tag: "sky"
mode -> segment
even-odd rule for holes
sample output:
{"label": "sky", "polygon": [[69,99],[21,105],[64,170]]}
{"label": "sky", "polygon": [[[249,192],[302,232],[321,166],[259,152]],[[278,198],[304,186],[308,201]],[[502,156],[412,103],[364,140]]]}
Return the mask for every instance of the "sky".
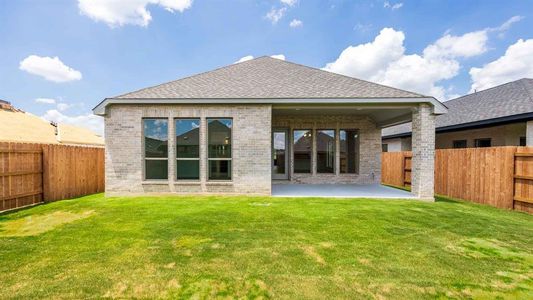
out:
{"label": "sky", "polygon": [[103,119],[92,114],[92,108],[106,98],[252,58],[266,55],[432,96],[443,101],[525,77],[533,78],[533,0],[501,1],[475,1],[429,0],[423,1],[273,0],[0,0],[0,99],[9,101],[16,107],[49,120],[82,126],[103,134]]}

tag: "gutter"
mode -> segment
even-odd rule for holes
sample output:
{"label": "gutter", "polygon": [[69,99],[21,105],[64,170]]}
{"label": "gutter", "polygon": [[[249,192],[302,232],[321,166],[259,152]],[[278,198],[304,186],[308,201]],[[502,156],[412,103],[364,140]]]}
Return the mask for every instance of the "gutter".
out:
{"label": "gutter", "polygon": [[106,98],[93,108],[93,114],[101,116],[106,115],[106,107],[113,104],[147,104],[151,105],[158,104],[244,104],[391,104],[410,103],[414,104],[419,103],[429,103],[433,105],[433,114],[442,114],[447,113],[447,107],[433,97],[413,97],[411,98],[251,98],[213,98],[203,99],[189,98],[185,99],[171,98],[160,98],[148,99],[130,98],[126,99],[120,98]]}

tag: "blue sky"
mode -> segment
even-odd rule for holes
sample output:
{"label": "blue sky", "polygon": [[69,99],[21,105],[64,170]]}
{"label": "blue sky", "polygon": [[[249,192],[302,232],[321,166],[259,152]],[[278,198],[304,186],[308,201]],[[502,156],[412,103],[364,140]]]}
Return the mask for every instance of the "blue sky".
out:
{"label": "blue sky", "polygon": [[331,0],[327,1],[297,0],[130,0],[120,1],[88,0],[18,1],[0,0],[0,98],[10,101],[18,108],[49,119],[87,127],[102,133],[101,118],[91,115],[91,109],[104,98],[233,63],[246,56],[283,55],[287,60],[423,93],[444,100],[522,77],[533,77],[533,1],[353,1]]}

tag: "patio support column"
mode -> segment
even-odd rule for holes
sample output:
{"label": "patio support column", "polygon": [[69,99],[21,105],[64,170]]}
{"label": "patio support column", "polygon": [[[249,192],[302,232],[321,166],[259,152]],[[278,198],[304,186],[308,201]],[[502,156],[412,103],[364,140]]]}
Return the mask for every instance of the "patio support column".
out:
{"label": "patio support column", "polygon": [[531,121],[527,121],[526,126],[526,146],[533,146],[533,120],[529,120]]}
{"label": "patio support column", "polygon": [[421,104],[413,110],[412,119],[412,151],[411,192],[417,197],[424,200],[434,201],[434,167],[435,145],[435,116],[432,112],[432,107],[428,104]]}

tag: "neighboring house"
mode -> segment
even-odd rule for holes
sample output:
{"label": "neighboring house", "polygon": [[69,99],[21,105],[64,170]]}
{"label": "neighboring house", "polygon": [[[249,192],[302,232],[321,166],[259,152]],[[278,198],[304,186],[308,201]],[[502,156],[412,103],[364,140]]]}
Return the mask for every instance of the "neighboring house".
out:
{"label": "neighboring house", "polygon": [[420,142],[414,147],[413,193],[420,198],[433,198],[433,155],[434,116],[446,112],[446,107],[433,98],[269,57],[260,58],[232,65],[104,100],[93,109],[94,114],[104,116],[106,147],[106,195],[172,192],[183,193],[226,193],[271,194],[272,181],[291,183],[349,183],[372,184],[380,182],[381,127],[416,120],[415,133]]}
{"label": "neighboring house", "polygon": [[[444,103],[448,108],[449,112],[436,118],[436,140],[435,145],[436,149],[456,148],[502,146],[533,146],[533,79],[521,79],[451,100]],[[411,150],[411,122],[383,129],[383,150],[391,152]]]}
{"label": "neighboring house", "polygon": [[104,146],[104,139],[89,130],[70,125],[53,123],[46,121],[41,118],[25,112],[19,109],[14,108],[9,102],[0,99],[0,142],[16,142],[35,143],[56,144],[79,145],[85,145]]}

